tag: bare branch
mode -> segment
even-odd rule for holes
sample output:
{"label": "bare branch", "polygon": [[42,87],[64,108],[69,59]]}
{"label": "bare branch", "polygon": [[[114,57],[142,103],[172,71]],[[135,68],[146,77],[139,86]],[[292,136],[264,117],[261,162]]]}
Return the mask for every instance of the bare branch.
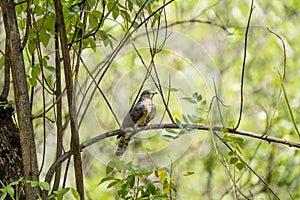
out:
{"label": "bare branch", "polygon": [[251,17],[255,6],[253,6],[254,0],[252,0],[251,3],[250,11],[247,24],[245,35],[244,53],[243,61],[242,72],[241,79],[241,83],[240,88],[241,86],[240,97],[240,108],[238,121],[236,127],[235,125],[235,129],[238,129],[239,126],[242,118],[243,108],[243,92],[244,80],[246,64],[247,49],[248,35],[250,24]]}
{"label": "bare branch", "polygon": [[271,116],[270,121],[269,121],[264,134],[268,134],[267,133],[272,125],[272,122],[275,116],[275,114],[278,109],[280,101],[281,95],[282,95],[283,85],[286,73],[287,68],[286,65],[286,48],[284,40],[276,33],[272,31],[268,28],[267,29],[268,31],[273,34],[278,38],[281,40],[283,49],[283,71],[282,82],[277,99],[276,104]]}

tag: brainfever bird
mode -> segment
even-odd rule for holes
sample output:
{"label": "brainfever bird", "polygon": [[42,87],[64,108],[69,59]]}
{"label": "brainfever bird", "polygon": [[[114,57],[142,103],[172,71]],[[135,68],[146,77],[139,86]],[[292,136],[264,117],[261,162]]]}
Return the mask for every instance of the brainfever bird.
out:
{"label": "brainfever bird", "polygon": [[[122,130],[129,127],[134,128],[135,132],[138,126],[145,126],[155,117],[156,111],[156,106],[152,103],[152,99],[155,94],[157,94],[158,93],[150,90],[146,90],[144,91],[143,91],[138,101],[126,115],[123,121],[122,126]],[[123,132],[123,133],[119,134],[117,138],[121,138],[120,139],[117,149],[115,153],[116,156],[122,156],[124,153],[128,145],[129,141],[131,137],[131,133],[127,133]]]}

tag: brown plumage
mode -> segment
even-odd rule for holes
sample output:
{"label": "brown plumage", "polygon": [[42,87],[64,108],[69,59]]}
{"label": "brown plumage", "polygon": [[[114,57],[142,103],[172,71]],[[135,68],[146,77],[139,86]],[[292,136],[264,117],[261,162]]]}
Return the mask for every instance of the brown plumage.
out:
{"label": "brown plumage", "polygon": [[[122,129],[126,128],[131,127],[135,129],[139,126],[145,126],[155,117],[156,111],[156,106],[152,103],[152,99],[155,94],[157,94],[158,93],[149,90],[145,90],[141,95],[138,101],[133,107],[130,112],[127,113],[123,121],[122,125]],[[119,134],[117,138],[121,138],[120,139],[115,155],[120,156],[122,156],[126,150],[128,144],[131,137],[131,133],[127,133],[123,132],[122,134]]]}

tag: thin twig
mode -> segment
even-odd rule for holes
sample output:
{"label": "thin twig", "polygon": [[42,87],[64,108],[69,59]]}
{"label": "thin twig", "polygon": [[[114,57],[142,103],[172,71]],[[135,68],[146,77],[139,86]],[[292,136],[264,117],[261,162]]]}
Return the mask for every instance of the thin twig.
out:
{"label": "thin twig", "polygon": [[[286,48],[284,40],[276,33],[272,31],[268,28],[267,29],[267,30],[281,40],[283,51],[283,71],[282,82],[284,82],[285,77],[287,69],[286,62]],[[264,134],[268,134],[267,133],[271,127],[272,126],[272,122],[275,117],[275,114],[278,109],[282,93],[282,83],[281,85],[277,99],[276,104],[273,111],[269,122],[265,130]]]}
{"label": "thin twig", "polygon": [[26,45],[28,39],[29,33],[31,22],[31,0],[27,0],[27,5],[26,16],[27,14],[26,19],[26,25],[25,32],[23,40],[21,47],[22,50]]}
{"label": "thin twig", "polygon": [[[100,87],[97,83],[95,79],[87,67],[82,59],[83,58],[80,58],[83,65],[85,69],[89,75],[92,79],[92,80],[95,84],[96,85],[98,90],[102,96],[110,110],[114,117],[119,127],[121,127],[121,125],[118,119],[116,114],[113,109],[104,93]],[[84,118],[82,117],[79,122],[79,129]]]}
{"label": "thin twig", "polygon": [[[259,173],[255,171],[241,156],[238,152],[236,152],[236,156],[242,161],[253,174],[259,178],[268,189],[276,198],[276,199],[280,199],[273,189],[269,187],[269,186],[265,179],[258,174]],[[214,135],[220,139],[223,143],[224,145],[225,143],[225,146],[233,152],[234,152],[234,148],[233,150],[232,147],[227,143],[221,140],[221,138],[217,133],[213,131]],[[236,185],[235,188],[237,188]]]}
{"label": "thin twig", "polygon": [[287,95],[284,85],[283,78],[282,79],[281,75],[279,71],[277,71],[280,77],[281,82],[281,86],[283,91],[284,96],[288,109],[292,122],[293,125],[300,139],[300,133],[295,120],[292,109],[291,108]]}
{"label": "thin twig", "polygon": [[254,0],[252,0],[251,3],[250,11],[247,24],[245,35],[244,53],[243,62],[242,70],[241,81],[240,102],[240,108],[238,121],[236,127],[235,125],[235,129],[238,129],[239,126],[242,118],[243,108],[243,96],[244,92],[243,91],[244,81],[245,73],[246,63],[247,49],[248,35],[250,24],[251,17],[254,9],[255,7],[253,6]]}

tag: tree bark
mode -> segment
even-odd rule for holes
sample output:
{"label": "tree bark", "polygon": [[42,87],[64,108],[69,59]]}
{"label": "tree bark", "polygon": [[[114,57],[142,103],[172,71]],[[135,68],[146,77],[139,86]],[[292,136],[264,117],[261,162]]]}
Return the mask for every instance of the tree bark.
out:
{"label": "tree bark", "polygon": [[76,187],[81,199],[84,200],[84,188],[82,168],[82,164],[80,151],[79,138],[78,127],[77,123],[76,110],[74,97],[72,74],[69,51],[68,47],[68,43],[63,14],[62,9],[62,5],[60,0],[54,0],[55,7],[56,13],[57,23],[61,46],[63,58],[64,71],[66,83],[67,93],[68,106],[70,119],[71,131],[71,150],[74,157],[74,167],[76,183]]}
{"label": "tree bark", "polygon": [[[27,85],[25,67],[22,52],[21,43],[17,20],[15,10],[15,6],[13,1],[9,0],[0,0],[0,4],[2,11],[3,16],[6,35],[9,41],[8,43],[10,52],[9,55],[6,55],[6,59],[10,59],[14,90],[15,101],[18,120],[20,135],[20,140],[22,153],[24,172],[24,180],[38,180],[38,168],[36,150],[31,114]],[[25,191],[26,199],[30,200],[32,199],[36,199],[40,192],[39,187],[31,187],[28,183],[25,186]]]}
{"label": "tree bark", "polygon": [[[10,106],[8,106],[8,101],[0,96],[0,181],[6,186],[13,182],[18,180],[24,176],[23,170],[22,155],[20,142],[19,131],[13,121],[12,117],[14,109]],[[20,199],[25,199],[25,195],[23,191],[19,191]]]}

